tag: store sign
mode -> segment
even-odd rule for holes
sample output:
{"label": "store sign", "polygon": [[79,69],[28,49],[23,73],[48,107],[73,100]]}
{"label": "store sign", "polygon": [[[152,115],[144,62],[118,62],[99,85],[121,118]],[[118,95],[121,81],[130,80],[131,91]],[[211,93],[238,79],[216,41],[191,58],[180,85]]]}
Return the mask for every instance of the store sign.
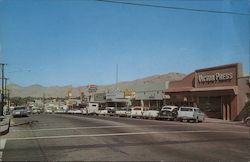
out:
{"label": "store sign", "polygon": [[200,83],[203,82],[209,82],[224,81],[233,79],[233,73],[231,72],[229,73],[222,73],[208,74],[204,74],[198,75],[198,80]]}
{"label": "store sign", "polygon": [[97,91],[97,86],[92,84],[90,85],[88,85],[88,91],[89,93],[93,93]]}

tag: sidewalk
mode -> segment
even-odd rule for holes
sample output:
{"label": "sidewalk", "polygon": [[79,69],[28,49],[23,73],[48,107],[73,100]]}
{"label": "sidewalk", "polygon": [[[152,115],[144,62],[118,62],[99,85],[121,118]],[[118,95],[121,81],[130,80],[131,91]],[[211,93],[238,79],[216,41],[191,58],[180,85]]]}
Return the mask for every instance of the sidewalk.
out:
{"label": "sidewalk", "polygon": [[1,116],[0,119],[0,136],[6,134],[8,132],[10,119],[8,116]]}
{"label": "sidewalk", "polygon": [[236,125],[240,125],[244,126],[245,124],[244,125],[243,121],[231,121],[219,119],[213,118],[205,118],[204,122],[207,123],[216,123],[223,124]]}

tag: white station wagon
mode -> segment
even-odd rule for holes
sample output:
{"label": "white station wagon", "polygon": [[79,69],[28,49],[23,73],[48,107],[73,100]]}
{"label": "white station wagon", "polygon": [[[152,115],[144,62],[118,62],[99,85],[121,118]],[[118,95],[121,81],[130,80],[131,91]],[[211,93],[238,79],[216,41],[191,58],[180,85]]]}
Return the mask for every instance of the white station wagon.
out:
{"label": "white station wagon", "polygon": [[193,107],[180,107],[178,111],[177,120],[181,121],[185,120],[189,121],[192,120],[198,123],[199,122],[203,122],[204,120],[204,113],[201,112],[199,108]]}

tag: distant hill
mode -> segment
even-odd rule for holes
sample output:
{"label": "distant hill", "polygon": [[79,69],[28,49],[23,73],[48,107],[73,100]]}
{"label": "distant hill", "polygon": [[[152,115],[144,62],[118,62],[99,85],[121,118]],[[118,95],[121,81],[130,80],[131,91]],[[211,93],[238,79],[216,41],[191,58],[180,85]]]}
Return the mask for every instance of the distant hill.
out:
{"label": "distant hill", "polygon": [[[87,86],[88,85],[79,87],[66,86],[62,86],[46,87],[36,84],[30,86],[24,87],[20,86],[16,84],[9,84],[6,88],[10,89],[11,97],[29,97],[27,96],[36,97],[43,97],[44,94],[46,98],[47,97],[66,97],[69,90],[71,90],[73,96],[79,96],[81,88],[84,92],[86,95],[87,91],[88,91]],[[157,75],[131,81],[119,82],[118,84],[118,88],[122,90],[129,89],[133,87],[136,85],[141,85],[147,83],[160,83],[168,81],[180,80],[186,76],[186,74],[178,73],[167,73],[169,74]],[[104,92],[108,90],[114,90],[116,87],[115,83],[111,85],[103,85],[97,86],[98,90],[97,92]]]}

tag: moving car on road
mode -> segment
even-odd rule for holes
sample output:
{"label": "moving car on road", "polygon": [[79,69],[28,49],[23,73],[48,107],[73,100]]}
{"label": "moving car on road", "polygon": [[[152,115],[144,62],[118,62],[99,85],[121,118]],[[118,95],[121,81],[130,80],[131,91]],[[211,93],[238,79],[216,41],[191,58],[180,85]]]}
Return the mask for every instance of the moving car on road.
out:
{"label": "moving car on road", "polygon": [[202,122],[204,119],[204,113],[201,112],[199,108],[193,107],[180,107],[178,111],[178,113],[177,120],[181,121],[186,120],[189,122],[190,120],[194,121],[198,123],[198,122]]}
{"label": "moving car on road", "polygon": [[12,116],[15,117],[27,117],[28,116],[28,112],[26,107],[24,106],[18,106],[20,107],[15,107],[12,112]]}

